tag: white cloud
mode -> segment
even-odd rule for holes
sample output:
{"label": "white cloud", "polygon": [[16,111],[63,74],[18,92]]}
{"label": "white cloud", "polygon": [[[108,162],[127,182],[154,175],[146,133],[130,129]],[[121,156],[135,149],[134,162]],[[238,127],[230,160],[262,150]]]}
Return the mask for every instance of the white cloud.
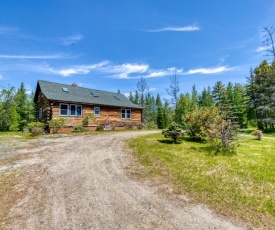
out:
{"label": "white cloud", "polygon": [[266,51],[266,50],[271,48],[271,46],[261,46],[257,48],[256,51],[257,52]]}
{"label": "white cloud", "polygon": [[183,32],[187,32],[200,30],[201,29],[197,26],[186,26],[184,27],[167,27],[158,29],[148,30],[146,31],[149,32],[163,32],[168,31]]}
{"label": "white cloud", "polygon": [[72,45],[76,42],[84,39],[84,36],[80,34],[76,35],[75,35],[67,37],[62,39],[64,45],[69,46],[67,45]]}
{"label": "white cloud", "polygon": [[71,75],[78,74],[87,74],[91,72],[93,70],[97,70],[108,64],[108,62],[106,61],[95,64],[89,65],[81,65],[73,66],[68,68],[62,69],[57,70],[52,68],[48,67],[46,69],[55,74],[61,75],[65,77],[67,77]]}
{"label": "white cloud", "polygon": [[164,69],[152,69],[148,64],[127,63],[119,65],[115,65],[107,61],[104,61],[99,63],[88,65],[77,65],[59,69],[48,66],[50,65],[45,64],[38,66],[28,67],[29,70],[60,75],[64,77],[68,77],[72,75],[81,74],[88,74],[92,72],[94,73],[107,75],[109,77],[121,79],[136,79],[141,77],[148,78],[153,78],[162,77],[175,74],[179,74],[183,73],[183,69],[177,69],[176,67],[172,67]]}
{"label": "white cloud", "polygon": [[140,64],[132,63],[134,64],[128,63],[120,65],[111,65],[107,66],[104,70],[112,75],[116,78],[120,78],[125,79],[130,78],[130,76],[139,74],[143,74],[147,72],[149,68],[149,65],[141,64]]}
{"label": "white cloud", "polygon": [[7,35],[12,33],[18,30],[17,28],[13,27],[0,27],[0,35]]}
{"label": "white cloud", "polygon": [[213,74],[220,73],[232,70],[235,68],[229,68],[226,66],[219,66],[221,67],[206,68],[202,68],[192,69],[188,71],[185,73],[184,74],[184,75],[197,74]]}
{"label": "white cloud", "polygon": [[3,77],[0,73],[0,80],[3,80]]}
{"label": "white cloud", "polygon": [[7,59],[58,59],[66,57],[66,56],[62,54],[46,55],[10,55],[0,54],[0,58]]}

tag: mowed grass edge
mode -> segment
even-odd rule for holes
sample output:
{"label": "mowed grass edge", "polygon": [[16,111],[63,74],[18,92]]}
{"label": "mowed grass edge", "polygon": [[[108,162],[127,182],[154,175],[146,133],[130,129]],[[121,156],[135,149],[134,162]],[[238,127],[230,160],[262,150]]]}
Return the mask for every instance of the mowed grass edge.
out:
{"label": "mowed grass edge", "polygon": [[212,209],[218,213],[232,217],[238,220],[249,222],[257,227],[275,229],[275,138],[269,137],[261,141],[255,140],[253,136],[248,135],[240,140],[240,145],[237,149],[236,154],[226,155],[214,155],[208,145],[203,143],[195,142],[187,138],[180,144],[172,144],[172,142],[166,139],[160,134],[152,134],[129,140],[129,146],[135,150],[134,153],[138,160],[146,168],[139,172],[141,176],[161,176],[163,181],[172,182],[175,190],[180,193],[185,193],[196,202],[207,204]]}

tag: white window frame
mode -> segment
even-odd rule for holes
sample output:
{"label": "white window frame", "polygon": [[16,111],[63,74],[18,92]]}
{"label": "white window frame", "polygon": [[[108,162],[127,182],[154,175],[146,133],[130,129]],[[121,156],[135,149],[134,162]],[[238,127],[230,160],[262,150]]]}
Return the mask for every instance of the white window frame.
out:
{"label": "white window frame", "polygon": [[[61,103],[59,105],[59,116],[69,116],[70,108],[69,104]],[[67,107],[67,114],[66,115],[62,114],[61,113],[61,107],[62,105],[66,105]]]}
{"label": "white window frame", "polygon": [[[100,116],[101,112],[101,111],[100,107],[94,107],[94,115],[96,116]],[[99,113],[96,113],[96,109],[97,111]]]}
{"label": "white window frame", "polygon": [[[69,104],[61,103],[59,105],[59,116],[67,116],[78,117],[82,117],[83,112],[82,105],[73,104]],[[65,115],[66,114],[61,114],[61,107],[62,105],[66,105],[67,107],[67,114]],[[74,106],[75,106],[75,114],[71,114],[71,107]],[[77,113],[77,109],[79,108],[81,109],[81,113],[79,116]]]}
{"label": "white window frame", "polygon": [[[132,118],[132,110],[130,109],[121,109],[121,119],[126,120],[131,120]],[[128,118],[128,114],[130,114],[130,118]]]}
{"label": "white window frame", "polygon": [[[70,116],[72,116],[81,117],[82,115],[82,105],[70,104],[70,107],[69,111],[70,109],[69,113],[70,111]],[[72,106],[75,106],[75,114],[72,114]],[[79,116],[77,112],[78,112],[78,108],[80,107],[81,108],[81,112]]]}

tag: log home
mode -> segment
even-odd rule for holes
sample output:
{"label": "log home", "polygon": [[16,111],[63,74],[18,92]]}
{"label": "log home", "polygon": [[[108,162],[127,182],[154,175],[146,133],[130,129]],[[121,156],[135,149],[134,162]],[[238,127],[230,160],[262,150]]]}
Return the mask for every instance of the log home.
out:
{"label": "log home", "polygon": [[66,118],[68,127],[72,127],[81,124],[84,117],[90,114],[94,114],[94,119],[90,121],[89,127],[95,127],[100,124],[104,125],[106,127],[119,127],[121,128],[129,126],[134,127],[138,127],[142,122],[142,115],[143,109],[142,107],[131,102],[125,95],[121,94],[98,90],[79,87],[75,84],[69,85],[39,80],[37,86],[35,93],[34,101],[36,105],[36,112],[37,110],[36,119],[38,121],[43,122],[47,125],[50,120],[61,117]]}

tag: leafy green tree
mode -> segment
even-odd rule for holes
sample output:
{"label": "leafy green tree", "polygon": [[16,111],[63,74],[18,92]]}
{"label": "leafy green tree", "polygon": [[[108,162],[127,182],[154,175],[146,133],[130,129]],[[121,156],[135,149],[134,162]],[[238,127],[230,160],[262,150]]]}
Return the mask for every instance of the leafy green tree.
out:
{"label": "leafy green tree", "polygon": [[19,129],[20,121],[20,116],[17,111],[17,105],[14,99],[15,95],[15,88],[13,87],[8,88],[10,89],[4,89],[0,91],[0,131],[16,131]]}
{"label": "leafy green tree", "polygon": [[192,99],[189,93],[185,93],[187,94],[181,94],[179,99],[177,105],[175,112],[175,116],[174,121],[179,121],[178,123],[182,124],[182,118],[186,116],[186,114],[194,110],[195,107],[192,101]]}

